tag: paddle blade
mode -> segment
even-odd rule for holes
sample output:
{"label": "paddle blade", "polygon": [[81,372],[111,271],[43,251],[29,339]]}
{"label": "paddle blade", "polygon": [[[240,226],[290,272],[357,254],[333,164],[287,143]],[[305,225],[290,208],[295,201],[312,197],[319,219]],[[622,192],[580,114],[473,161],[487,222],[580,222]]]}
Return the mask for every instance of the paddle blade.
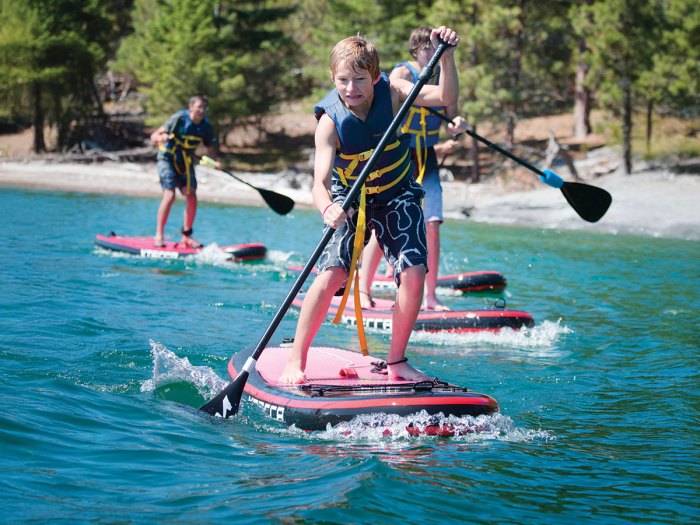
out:
{"label": "paddle blade", "polygon": [[572,208],[578,213],[580,217],[589,222],[596,222],[604,216],[612,202],[612,197],[606,190],[593,186],[581,183],[569,182],[565,182],[561,188],[561,191]]}
{"label": "paddle blade", "polygon": [[226,419],[236,414],[238,410],[248,376],[248,372],[244,369],[239,375],[216,396],[211,400],[199,409],[213,416],[220,417]]}
{"label": "paddle blade", "polygon": [[285,215],[291,211],[294,207],[295,203],[290,197],[268,190],[260,188],[256,188],[262,197],[272,210],[281,215]]}

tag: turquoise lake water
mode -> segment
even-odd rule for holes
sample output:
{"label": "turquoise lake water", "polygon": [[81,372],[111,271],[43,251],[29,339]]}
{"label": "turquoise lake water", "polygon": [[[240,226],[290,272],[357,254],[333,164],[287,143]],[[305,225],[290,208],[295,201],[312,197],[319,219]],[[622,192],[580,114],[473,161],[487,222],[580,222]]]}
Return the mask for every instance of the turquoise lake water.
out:
{"label": "turquoise lake water", "polygon": [[[296,278],[285,271],[289,264],[304,264],[322,236],[319,213],[298,209],[283,218],[266,209],[200,204],[195,236],[207,244],[262,242],[271,250],[263,263],[225,263],[213,245],[190,260],[167,261],[112,254],[94,247],[94,234],[151,235],[157,206],[155,199],[1,189],[4,222],[0,258],[2,325],[0,340],[1,393],[5,408],[0,416],[0,482],[4,523],[532,523],[689,523],[700,522],[700,376],[699,372],[700,242],[593,233],[492,226],[452,220],[444,224],[442,273],[496,269],[508,278],[507,306],[532,313],[537,325],[529,331],[482,335],[414,336],[408,354],[413,364],[431,374],[495,397],[502,412],[481,422],[485,430],[454,438],[407,437],[399,425],[392,434],[356,425],[311,434],[274,426],[245,409],[228,421],[214,420],[196,409],[228,382],[225,366],[232,353],[256,345]],[[356,331],[325,323],[315,342],[358,350]],[[451,306],[479,307],[494,301],[487,297],[445,297]],[[369,337],[373,355],[386,356],[389,336],[375,331]],[[274,338],[292,337],[297,316],[290,311]],[[180,226],[182,203],[179,199],[167,228],[173,237]]]}

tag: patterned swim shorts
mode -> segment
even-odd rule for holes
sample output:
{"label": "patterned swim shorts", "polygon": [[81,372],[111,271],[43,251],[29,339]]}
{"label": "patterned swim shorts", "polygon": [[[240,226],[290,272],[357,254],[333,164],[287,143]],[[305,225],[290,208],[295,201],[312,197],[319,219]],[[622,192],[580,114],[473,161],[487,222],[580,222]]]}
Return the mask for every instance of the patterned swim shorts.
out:
{"label": "patterned swim shorts", "polygon": [[[404,190],[386,203],[377,204],[368,199],[366,210],[367,224],[365,235],[365,245],[369,240],[373,229],[376,233],[378,240],[389,263],[394,268],[394,277],[398,285],[399,275],[405,268],[423,264],[427,269],[427,248],[424,217],[421,202],[425,191],[412,179]],[[351,213],[352,217],[336,230],[321,255],[317,267],[319,273],[331,267],[337,266],[349,271],[353,249],[358,213]],[[336,198],[336,202],[342,203],[342,200]]]}

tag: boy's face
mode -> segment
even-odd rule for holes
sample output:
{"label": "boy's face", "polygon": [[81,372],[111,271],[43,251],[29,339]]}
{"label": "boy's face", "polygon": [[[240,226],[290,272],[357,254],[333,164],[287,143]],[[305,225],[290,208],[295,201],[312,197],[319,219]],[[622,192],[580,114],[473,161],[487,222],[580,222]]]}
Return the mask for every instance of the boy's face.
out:
{"label": "boy's face", "polygon": [[355,70],[348,65],[347,61],[340,61],[332,78],[340,97],[348,107],[355,107],[367,102],[371,103],[374,92],[374,86],[380,77],[373,79],[370,72],[364,69]]}
{"label": "boy's face", "polygon": [[434,54],[435,50],[431,42],[426,44],[422,45],[414,52],[414,56],[420,67],[423,68],[427,65]]}
{"label": "boy's face", "polygon": [[207,104],[200,100],[194,100],[196,101],[189,105],[189,114],[191,119],[195,124],[199,124],[203,120],[206,115],[207,111]]}

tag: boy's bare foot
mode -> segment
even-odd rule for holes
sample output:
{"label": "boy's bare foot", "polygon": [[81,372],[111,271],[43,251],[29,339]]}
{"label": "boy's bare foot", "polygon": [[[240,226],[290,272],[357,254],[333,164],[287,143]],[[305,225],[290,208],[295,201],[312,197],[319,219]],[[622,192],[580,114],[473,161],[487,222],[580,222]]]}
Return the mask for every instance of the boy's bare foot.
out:
{"label": "boy's bare foot", "polygon": [[388,378],[390,380],[421,381],[431,380],[431,377],[414,368],[407,362],[407,358],[402,359],[391,363],[387,362]]}
{"label": "boy's bare foot", "polygon": [[445,305],[436,298],[432,299],[427,299],[422,303],[421,309],[439,311],[450,311],[450,308],[446,305]]}
{"label": "boy's bare foot", "polygon": [[375,303],[371,296],[368,292],[361,291],[359,292],[360,296],[360,304],[362,309],[367,309],[375,307]]}
{"label": "boy's bare foot", "polygon": [[192,237],[183,235],[181,239],[180,243],[188,247],[193,248],[202,248],[203,246],[204,245],[197,241],[193,238]]}
{"label": "boy's bare foot", "polygon": [[285,367],[279,379],[279,383],[285,385],[290,385],[301,384],[305,382],[305,376],[304,372],[301,368],[299,363],[295,362],[289,362]]}
{"label": "boy's bare foot", "polygon": [[160,248],[165,246],[164,240],[163,237],[159,236],[154,236],[153,241],[155,246]]}

